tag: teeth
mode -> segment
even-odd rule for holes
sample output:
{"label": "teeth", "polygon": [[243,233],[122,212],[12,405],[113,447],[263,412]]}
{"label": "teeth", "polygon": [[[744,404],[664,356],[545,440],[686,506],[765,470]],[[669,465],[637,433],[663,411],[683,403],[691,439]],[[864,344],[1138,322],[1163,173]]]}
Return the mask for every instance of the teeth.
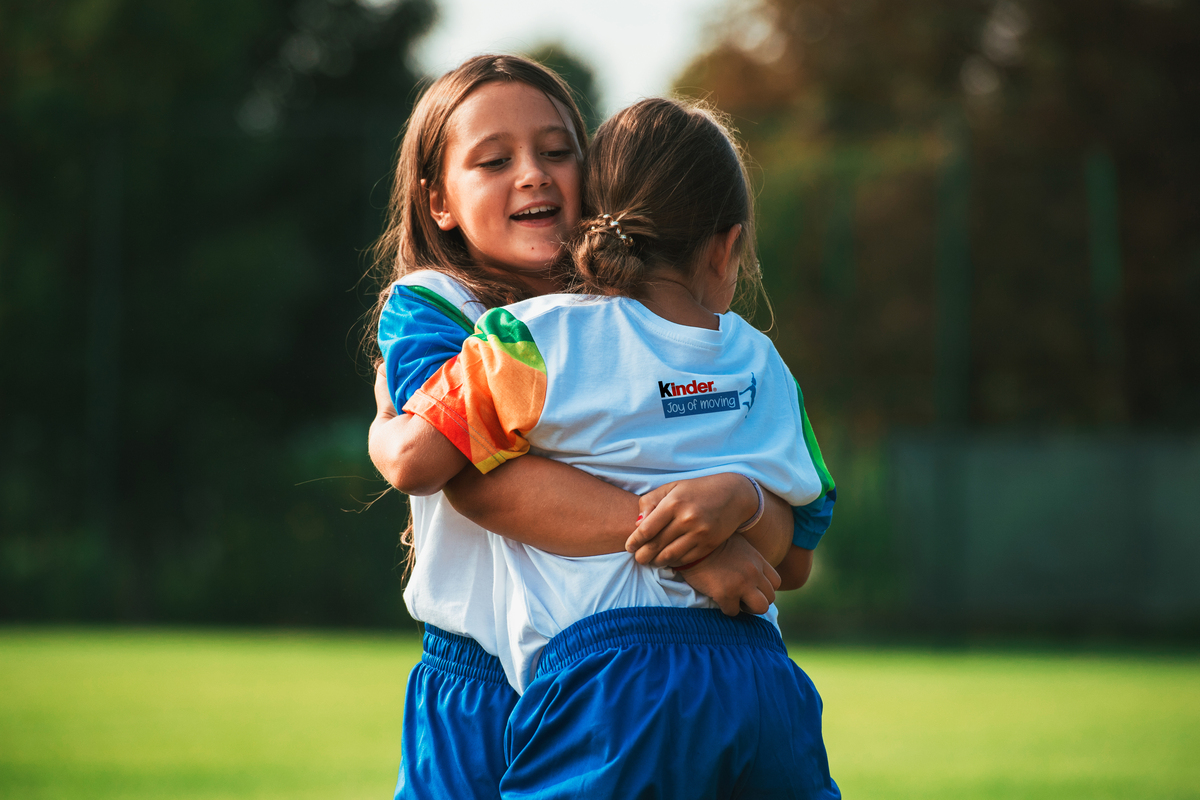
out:
{"label": "teeth", "polygon": [[540,205],[542,206],[537,206],[526,209],[515,214],[512,216],[521,216],[554,210],[557,206],[549,205]]}

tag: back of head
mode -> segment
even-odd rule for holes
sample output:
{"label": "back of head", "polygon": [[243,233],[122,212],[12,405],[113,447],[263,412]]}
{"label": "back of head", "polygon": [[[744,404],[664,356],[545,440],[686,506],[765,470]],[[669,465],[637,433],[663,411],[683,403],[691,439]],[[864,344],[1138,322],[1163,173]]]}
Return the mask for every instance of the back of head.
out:
{"label": "back of head", "polygon": [[559,76],[531,59],[510,55],[483,55],[474,57],[434,81],[421,95],[406,125],[389,202],[386,227],[374,249],[376,269],[385,288],[406,273],[421,269],[435,269],[451,274],[470,289],[487,306],[502,305],[521,298],[526,292],[519,282],[481,270],[470,259],[460,230],[442,231],[430,215],[429,189],[441,186],[451,117],[465,99],[480,86],[496,81],[525,83],[565,107],[570,118],[563,121],[576,132],[580,148],[586,147],[586,128],[569,88]]}
{"label": "back of head", "polygon": [[744,227],[737,244],[742,276],[757,286],[758,266],[755,258],[752,197],[742,155],[730,132],[714,111],[701,103],[658,98],[641,101],[615,114],[598,129],[591,145],[584,178],[583,223],[570,245],[575,271],[573,290],[594,294],[638,296],[645,285],[660,270],[674,270],[689,276],[710,238],[740,223]]}

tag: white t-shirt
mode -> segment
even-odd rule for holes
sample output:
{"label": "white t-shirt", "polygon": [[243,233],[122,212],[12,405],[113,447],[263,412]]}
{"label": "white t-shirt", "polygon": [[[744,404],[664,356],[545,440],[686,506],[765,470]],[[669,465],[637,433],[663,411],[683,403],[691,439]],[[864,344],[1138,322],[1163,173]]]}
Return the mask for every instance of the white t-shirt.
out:
{"label": "white t-shirt", "polygon": [[[831,484],[819,458],[809,454],[797,384],[770,341],[734,313],[721,315],[719,331],[672,324],[633,299],[548,295],[484,313],[460,354],[414,393],[405,410],[422,416],[441,431],[484,472],[528,451],[575,466],[637,495],[670,481],[733,471],[745,473],[794,506],[804,506],[821,496]],[[544,643],[570,625],[598,611],[638,606],[715,607],[712,600],[696,592],[672,570],[641,566],[627,553],[569,559],[496,537],[507,577],[494,583],[498,654],[515,689],[525,690]]]}
{"label": "white t-shirt", "polygon": [[[458,513],[441,492],[427,497],[410,497],[414,528],[415,563],[403,595],[410,616],[447,631],[471,637],[494,656],[497,652],[493,591],[495,573],[504,569],[493,553],[494,536]],[[380,346],[389,369],[389,386],[396,387],[409,376],[398,373],[421,370],[426,363],[439,365],[455,354],[467,334],[456,320],[456,311],[471,324],[486,310],[465,288],[444,273],[425,270],[408,274],[394,287],[380,321]]]}

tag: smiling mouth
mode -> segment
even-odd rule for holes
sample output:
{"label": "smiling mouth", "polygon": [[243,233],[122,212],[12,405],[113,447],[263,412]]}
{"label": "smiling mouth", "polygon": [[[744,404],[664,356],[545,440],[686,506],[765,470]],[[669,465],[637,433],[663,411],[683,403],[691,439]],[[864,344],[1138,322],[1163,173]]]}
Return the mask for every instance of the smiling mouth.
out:
{"label": "smiling mouth", "polygon": [[546,204],[531,207],[511,215],[509,218],[515,221],[529,221],[549,219],[557,215],[561,211],[559,206]]}

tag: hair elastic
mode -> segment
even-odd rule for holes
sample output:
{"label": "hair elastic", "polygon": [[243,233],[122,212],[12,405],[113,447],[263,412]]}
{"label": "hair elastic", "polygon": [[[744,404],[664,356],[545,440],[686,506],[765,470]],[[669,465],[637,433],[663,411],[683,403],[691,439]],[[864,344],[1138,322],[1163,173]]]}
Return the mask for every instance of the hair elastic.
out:
{"label": "hair elastic", "polygon": [[633,242],[632,238],[624,234],[618,220],[614,219],[611,214],[603,214],[599,217],[607,224],[595,225],[589,226],[588,233],[595,233],[615,232],[620,241],[627,247],[631,246]]}
{"label": "hair elastic", "polygon": [[735,533],[742,533],[750,529],[760,521],[765,509],[765,500],[763,492],[758,482],[753,478],[748,475],[737,473],[749,480],[756,492],[758,500],[757,510],[750,518],[735,530]]}
{"label": "hair elastic", "polygon": [[709,557],[712,553],[710,553],[689,563],[672,568],[677,572],[682,572],[691,569]]}

